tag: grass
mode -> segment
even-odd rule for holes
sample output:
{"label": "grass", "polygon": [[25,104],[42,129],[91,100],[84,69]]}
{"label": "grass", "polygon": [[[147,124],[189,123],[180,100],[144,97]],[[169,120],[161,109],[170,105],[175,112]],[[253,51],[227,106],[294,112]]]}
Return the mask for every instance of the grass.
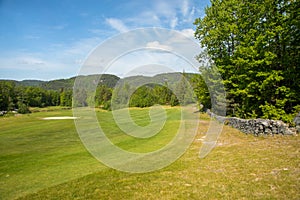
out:
{"label": "grass", "polygon": [[59,116],[71,115],[71,111],[64,111],[63,110],[50,112],[29,114],[20,116],[3,118],[0,119],[0,189],[0,194],[3,199],[10,199],[40,190],[51,185],[55,185],[96,171],[100,169],[98,162],[93,159],[85,149],[81,143],[75,130],[74,124],[72,120],[42,120],[42,117]]}
{"label": "grass", "polygon": [[[246,135],[225,125],[216,147],[205,159],[198,159],[199,150],[201,146],[201,139],[205,134],[209,124],[206,116],[201,114],[200,126],[195,140],[183,156],[172,164],[165,168],[154,172],[138,174],[125,173],[108,168],[96,161],[85,149],[81,143],[77,134],[72,120],[41,120],[42,117],[59,116],[71,116],[71,110],[54,110],[54,111],[34,113],[15,117],[0,118],[0,199],[119,199],[300,199],[300,155],[299,136],[293,136],[255,137],[251,135]],[[117,145],[127,150],[141,152],[151,151],[164,145],[171,139],[179,121],[178,108],[167,108],[168,120],[163,130],[157,135],[149,139],[136,139],[123,135],[113,122],[111,112],[97,111],[97,115],[102,126],[106,131],[109,138]],[[149,122],[148,109],[132,109],[131,114],[140,125],[145,125]]]}

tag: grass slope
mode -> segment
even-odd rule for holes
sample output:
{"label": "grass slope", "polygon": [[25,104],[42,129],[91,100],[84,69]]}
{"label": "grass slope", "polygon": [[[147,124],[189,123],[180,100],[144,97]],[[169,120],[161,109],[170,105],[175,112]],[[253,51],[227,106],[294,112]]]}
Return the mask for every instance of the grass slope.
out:
{"label": "grass slope", "polygon": [[[121,172],[103,166],[86,152],[78,137],[72,120],[43,121],[39,118],[43,117],[72,115],[70,110],[35,113],[18,117],[0,118],[0,194],[3,199],[12,199],[18,197],[22,199],[300,199],[299,182],[300,177],[299,154],[299,136],[291,136],[257,137],[243,134],[236,130],[225,126],[222,133],[217,146],[204,160],[198,158],[201,141],[208,127],[209,121],[201,119],[197,137],[184,155],[170,166],[154,172],[141,174],[133,174]],[[123,148],[132,151],[151,151],[162,146],[172,138],[172,133],[177,127],[179,121],[177,108],[172,108],[167,111],[169,117],[166,126],[160,134],[148,140],[143,141],[124,136],[112,121],[111,112],[97,112],[102,127],[109,131],[108,135],[114,143]],[[138,124],[145,125],[149,124],[148,109],[133,109],[131,113]]]}

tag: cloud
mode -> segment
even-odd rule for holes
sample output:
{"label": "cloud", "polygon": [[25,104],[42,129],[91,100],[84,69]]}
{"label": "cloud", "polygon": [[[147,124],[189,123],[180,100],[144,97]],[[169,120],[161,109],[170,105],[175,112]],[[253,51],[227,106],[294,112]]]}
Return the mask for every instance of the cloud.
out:
{"label": "cloud", "polygon": [[155,1],[154,6],[154,10],[159,16],[167,18],[171,18],[174,17],[175,13],[176,13],[176,9],[174,5],[175,4],[169,3],[168,3],[165,1]]}
{"label": "cloud", "polygon": [[[47,72],[54,71],[62,70],[64,68],[65,70],[68,66],[56,60],[54,61],[53,56],[48,56],[48,57],[40,53],[18,52],[7,52],[4,57],[0,57],[0,70],[3,71],[12,71],[10,72],[17,71],[26,71],[26,73],[34,72],[38,72],[42,74],[46,74]],[[22,74],[17,75],[22,77]]]}
{"label": "cloud", "polygon": [[102,40],[98,37],[91,37],[89,38],[84,38],[77,41],[73,43],[64,49],[63,54],[65,56],[74,55],[78,56],[83,57],[87,56],[89,52],[95,48]]}
{"label": "cloud", "polygon": [[194,39],[194,30],[192,29],[184,29],[178,32],[180,32],[180,33],[189,38]]}
{"label": "cloud", "polygon": [[106,21],[106,23],[108,23],[111,27],[120,32],[127,32],[129,30],[125,24],[120,20],[115,18],[108,18],[104,21]]}
{"label": "cloud", "polygon": [[27,65],[44,65],[47,63],[44,60],[37,58],[29,56],[30,57],[26,56],[28,57],[23,57],[16,59],[18,60],[18,64]]}
{"label": "cloud", "polygon": [[152,41],[154,42],[148,42],[146,45],[146,47],[151,48],[155,48],[171,51],[172,49],[173,48],[167,45],[163,45],[161,44],[157,41]]}
{"label": "cloud", "polygon": [[[157,0],[152,0],[145,4],[138,1],[134,1],[126,3],[122,8],[124,12],[128,12],[132,13],[129,17],[115,18],[106,18],[104,22],[111,27],[119,32],[126,32],[130,29],[145,27],[163,27],[173,29],[181,29],[186,28],[193,27],[192,23],[195,18],[200,15],[199,12],[200,10],[197,9],[196,1],[188,0],[163,0],[165,1]],[[131,10],[134,7],[140,8],[135,10]],[[201,3],[197,2],[197,4],[201,6]]]}
{"label": "cloud", "polygon": [[157,27],[162,26],[160,17],[158,16],[156,12],[150,10],[146,10],[139,13],[133,17],[132,17],[125,19],[126,23],[131,25],[131,27],[150,27],[148,26],[154,27],[152,26]]}
{"label": "cloud", "polygon": [[181,11],[182,11],[183,16],[186,16],[188,13],[189,8],[189,4],[188,0],[184,0],[182,3]]}
{"label": "cloud", "polygon": [[15,51],[13,52],[4,52],[1,54],[0,61],[0,69],[4,69],[8,68],[15,69],[38,69],[47,65],[48,63],[46,59],[42,57],[43,56],[39,53],[31,53],[23,51]]}
{"label": "cloud", "polygon": [[172,29],[174,29],[178,24],[178,18],[176,17],[172,19],[170,23],[171,30]]}

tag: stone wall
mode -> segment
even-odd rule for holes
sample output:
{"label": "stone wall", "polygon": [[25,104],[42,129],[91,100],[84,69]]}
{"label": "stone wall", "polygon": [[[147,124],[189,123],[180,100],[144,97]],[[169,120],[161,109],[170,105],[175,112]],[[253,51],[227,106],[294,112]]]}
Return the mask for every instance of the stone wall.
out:
{"label": "stone wall", "polygon": [[207,113],[218,121],[225,124],[225,125],[229,125],[247,134],[262,135],[271,135],[275,134],[292,135],[296,134],[296,130],[295,128],[291,128],[286,124],[283,122],[278,120],[260,119],[242,119],[234,117],[225,117],[216,115],[208,110]]}
{"label": "stone wall", "polygon": [[293,121],[295,125],[297,132],[300,133],[300,112],[299,112],[296,117],[295,117]]}

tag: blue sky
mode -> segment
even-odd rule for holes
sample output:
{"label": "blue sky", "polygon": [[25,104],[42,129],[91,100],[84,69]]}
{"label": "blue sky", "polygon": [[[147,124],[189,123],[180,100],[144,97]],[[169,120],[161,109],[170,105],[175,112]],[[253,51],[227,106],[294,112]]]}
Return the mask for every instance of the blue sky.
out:
{"label": "blue sky", "polygon": [[[209,0],[117,0],[77,0],[0,0],[0,79],[13,79],[18,80],[31,79],[48,80],[75,76],[78,72],[83,62],[92,50],[102,42],[118,34],[138,28],[149,27],[158,27],[176,30],[184,34],[189,37],[193,37],[193,31],[195,28],[193,24],[194,19],[204,15],[204,8],[209,4]],[[116,70],[115,74],[119,75]]]}

